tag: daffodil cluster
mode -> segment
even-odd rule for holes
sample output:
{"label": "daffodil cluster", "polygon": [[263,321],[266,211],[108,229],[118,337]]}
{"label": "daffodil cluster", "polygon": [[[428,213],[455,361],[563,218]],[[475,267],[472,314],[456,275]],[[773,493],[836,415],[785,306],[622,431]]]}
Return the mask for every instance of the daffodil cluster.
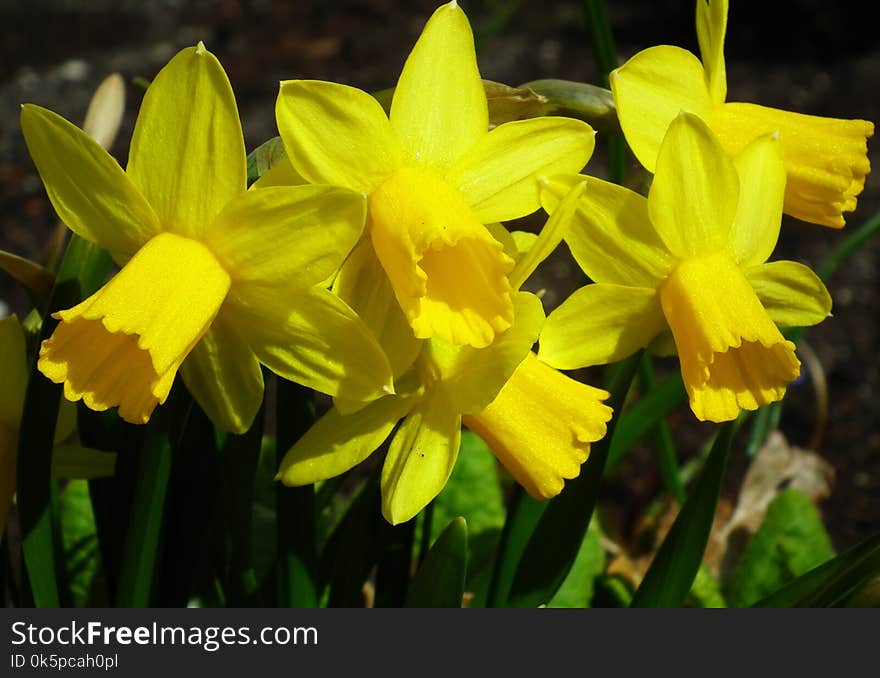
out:
{"label": "daffodil cluster", "polygon": [[[700,418],[720,422],[779,399],[800,370],[794,346],[777,327],[818,323],[830,312],[830,296],[813,272],[796,262],[767,262],[776,244],[782,213],[838,228],[864,185],[871,123],[818,118],[727,101],[723,48],[728,3],[697,1],[697,24],[703,60],[674,47],[656,47],[636,55],[610,77],[623,132],[637,158],[654,177],[648,197],[581,173],[593,153],[595,132],[587,123],[567,117],[538,117],[489,127],[488,104],[466,15],[455,1],[440,7],[428,21],[397,81],[389,114],[371,94],[349,86],[313,80],[282,81],[274,112],[288,158],[248,188],[244,139],[231,86],[218,60],[201,44],[178,53],[150,84],[138,115],[125,170],[83,131],[48,110],[28,104],[21,113],[22,130],[53,206],[72,231],[109,251],[120,270],[101,288],[79,304],[54,315],[60,324],[40,348],[38,367],[67,397],[97,411],[116,407],[124,420],[144,424],[167,397],[178,373],[199,405],[221,429],[240,434],[250,427],[264,398],[263,368],[331,396],[334,404],[286,454],[277,475],[287,485],[305,485],[341,474],[364,460],[390,439],[381,474],[384,516],[393,524],[411,519],[442,490],[457,459],[462,424],[481,436],[516,480],[535,498],[552,498],[575,476],[612,415],[605,393],[557,371],[618,360],[644,346],[677,353],[693,411]],[[576,292],[546,319],[540,298],[519,288],[563,238],[592,283]],[[543,206],[551,215],[538,238],[512,233],[501,223],[532,214]],[[1,424],[0,443],[11,435]]]}

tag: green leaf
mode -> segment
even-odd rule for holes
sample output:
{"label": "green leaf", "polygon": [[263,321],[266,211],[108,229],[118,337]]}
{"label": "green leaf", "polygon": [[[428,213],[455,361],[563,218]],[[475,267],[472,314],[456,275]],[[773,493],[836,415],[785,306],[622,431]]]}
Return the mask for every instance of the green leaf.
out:
{"label": "green leaf", "polygon": [[[17,462],[17,503],[25,563],[35,605],[39,607],[57,607],[60,602],[57,581],[59,566],[55,556],[56,537],[53,531],[57,521],[53,515],[51,465],[55,428],[62,388],[46,379],[38,370],[34,359],[27,388],[20,427]],[[109,255],[96,245],[72,235],[53,288],[40,334],[41,341],[49,338],[58,323],[50,314],[71,307],[97,290],[109,269],[111,261]]]}
{"label": "green leaf", "polygon": [[596,578],[604,572],[605,562],[605,553],[600,543],[600,532],[594,527],[590,527],[581,544],[580,549],[569,573],[556,593],[547,605],[552,608],[582,608],[589,607],[593,597]]}
{"label": "green leaf", "polygon": [[680,372],[676,371],[656,387],[644,395],[631,407],[621,415],[608,455],[608,470],[615,468],[635,444],[651,432],[663,419],[687,398]]}
{"label": "green leaf", "polygon": [[415,577],[411,583],[405,606],[425,608],[439,607],[456,608],[462,606],[468,559],[468,532],[466,520],[461,516],[450,522],[431,548]]}
{"label": "green leaf", "polygon": [[733,607],[746,607],[771,594],[793,579],[834,557],[834,551],[819,514],[810,498],[802,492],[792,488],[781,493],[769,504],[766,515],[761,525],[750,541],[731,579],[727,598]]}
{"label": "green leaf", "polygon": [[615,433],[615,423],[641,358],[641,351],[609,367],[604,385],[611,395],[607,404],[613,408],[614,414],[608,423],[606,437],[592,445],[590,454],[578,477],[567,482],[562,492],[548,502],[535,527],[522,554],[510,590],[508,604],[517,607],[532,607],[547,603],[558,590],[572,566],[588,528],[594,510],[611,440]]}
{"label": "green leaf", "polygon": [[728,607],[722,593],[720,583],[717,579],[703,562],[700,566],[689,593],[687,600],[687,606],[693,607],[710,608],[723,608]]}
{"label": "green leaf", "polygon": [[434,539],[438,537],[448,523],[458,516],[464,517],[467,522],[469,536],[477,535],[486,530],[499,529],[503,526],[505,514],[503,499],[497,471],[496,458],[484,441],[473,432],[466,430],[462,432],[458,459],[446,485],[434,502]]}
{"label": "green leaf", "polygon": [[59,508],[65,565],[74,607],[104,606],[108,604],[107,594],[101,574],[101,561],[88,485],[84,480],[73,480],[67,484],[59,499]]}
{"label": "green leaf", "polygon": [[700,567],[713,522],[734,429],[734,422],[729,422],[721,426],[698,480],[654,558],[641,584],[635,592],[631,607],[679,607],[684,603]]}
{"label": "green leaf", "polygon": [[363,586],[370,572],[379,560],[389,536],[390,527],[381,515],[379,476],[377,471],[364,485],[350,505],[344,516],[330,537],[321,555],[319,573],[327,588],[327,607],[363,607]]}
{"label": "green leaf", "polygon": [[145,428],[143,446],[137,457],[137,482],[134,487],[134,495],[130,518],[124,544],[118,586],[116,593],[116,607],[145,607],[150,606],[154,571],[159,555],[167,489],[172,463],[173,450],[180,448],[180,441],[184,433],[192,401],[179,381],[172,389],[168,399],[162,407],[158,408]]}
{"label": "green leaf", "polygon": [[437,539],[446,525],[459,515],[467,521],[469,549],[466,589],[472,596],[469,607],[485,607],[492,566],[492,558],[498,543],[505,517],[505,509],[495,456],[482,439],[471,431],[463,430],[459,456],[448,482],[433,503],[433,527],[432,542]]}
{"label": "green leaf", "polygon": [[117,454],[94,449],[78,445],[57,445],[53,450],[51,471],[54,478],[88,479],[113,476],[115,469]]}
{"label": "green leaf", "polygon": [[773,594],[755,603],[752,607],[771,607],[775,608],[796,607],[830,607],[842,604],[855,592],[880,573],[880,534],[876,534],[829,561],[791,581]]}
{"label": "green leaf", "polygon": [[[229,547],[229,566],[227,595],[231,605],[252,606],[260,603],[258,596],[259,588],[257,571],[254,562],[254,549],[253,528],[255,515],[255,479],[262,449],[264,422],[264,407],[261,407],[249,430],[241,435],[225,434],[220,445],[220,452],[222,487],[222,506],[225,511],[225,532]],[[274,508],[272,523],[274,527]]]}
{"label": "green leaf", "polygon": [[[279,605],[286,607],[316,607],[318,602],[317,585],[317,537],[315,495],[314,486],[288,487],[276,481],[276,503],[278,554],[278,591]],[[308,430],[315,420],[314,392],[310,389],[279,377],[277,381],[277,439],[276,468],[280,465],[284,454]]]}

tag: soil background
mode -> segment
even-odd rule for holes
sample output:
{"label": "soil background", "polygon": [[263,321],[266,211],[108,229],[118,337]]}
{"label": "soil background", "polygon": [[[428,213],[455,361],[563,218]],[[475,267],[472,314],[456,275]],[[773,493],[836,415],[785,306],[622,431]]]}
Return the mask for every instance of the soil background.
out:
{"label": "soil background", "polygon": [[[127,83],[127,111],[113,153],[123,165],[142,91],[132,83],[136,77],[151,79],[175,52],[200,40],[222,61],[235,90],[249,151],[275,134],[274,106],[279,80],[295,78],[329,79],[373,91],[392,86],[424,22],[437,5],[437,0],[259,1],[215,0],[177,1],[96,0],[88,3],[65,0],[0,1],[0,248],[39,260],[57,220],[25,148],[18,124],[19,105],[26,102],[43,105],[80,124],[94,88],[110,73],[120,71]],[[726,44],[729,100],[747,101],[818,115],[880,121],[880,51],[875,24],[865,19],[864,3],[797,0],[758,3],[733,1]],[[828,420],[817,451],[836,468],[833,491],[820,507],[836,548],[842,550],[880,529],[880,422],[878,335],[880,241],[876,239],[852,256],[827,284],[834,300],[833,316],[805,336],[826,376],[829,397]],[[474,28],[482,77],[514,85],[547,77],[600,82],[581,2],[553,0],[508,2],[461,0]],[[673,44],[697,51],[692,1],[658,3],[647,0],[608,1],[607,8],[621,61],[650,45]],[[790,259],[816,266],[852,229],[880,210],[880,177],[870,174],[856,212],[843,232],[785,219],[775,259]],[[608,480],[605,497],[633,516],[658,491],[659,481],[649,446],[644,445]],[[818,417],[812,381],[807,375],[791,388],[780,426],[793,444],[805,446],[813,438]],[[563,246],[528,283],[528,288],[545,290],[544,303],[548,312],[581,284],[580,272]],[[683,460],[695,453],[711,429],[697,424],[685,405],[668,418]],[[0,314],[28,311],[27,299],[6,274],[0,272]],[[741,445],[733,452],[724,493],[734,497],[746,465]],[[602,143],[585,171],[604,176]],[[868,143],[872,165],[877,166],[877,140]],[[538,229],[544,217],[525,221],[520,227]],[[660,363],[661,373],[676,365]]]}

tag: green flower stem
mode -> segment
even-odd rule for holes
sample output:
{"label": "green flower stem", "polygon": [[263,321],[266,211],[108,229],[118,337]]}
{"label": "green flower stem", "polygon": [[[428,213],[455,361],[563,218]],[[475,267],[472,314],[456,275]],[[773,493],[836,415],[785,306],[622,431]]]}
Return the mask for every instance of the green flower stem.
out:
{"label": "green flower stem", "polygon": [[[276,491],[278,558],[278,605],[284,607],[316,607],[318,603],[316,582],[317,560],[317,542],[315,492],[313,485],[301,487],[286,487],[279,482]],[[315,414],[312,390],[278,377],[277,386],[277,430],[276,437],[278,466],[290,447],[307,431],[314,421]]]}
{"label": "green flower stem", "polygon": [[[591,34],[596,60],[602,75],[603,86],[608,87],[609,83],[608,77],[611,71],[618,67],[619,63],[612,30],[606,14],[604,1],[600,0],[584,0],[585,17],[587,26]],[[622,185],[626,178],[628,163],[628,152],[626,142],[622,135],[618,134],[608,137],[608,153],[609,177],[610,181]]]}
{"label": "green flower stem", "polygon": [[[685,494],[678,464],[676,448],[667,421],[660,417],[654,430],[654,438],[657,454],[657,460],[662,480],[667,492],[675,498],[680,506],[685,500]],[[653,391],[657,386],[650,354],[644,353],[639,368],[640,379],[645,391]]]}
{"label": "green flower stem", "polygon": [[[54,483],[50,475],[55,428],[62,389],[48,380],[38,371],[34,359],[26,393],[19,434],[17,476],[17,501],[25,564],[35,607],[58,607],[60,603],[58,584],[61,564],[56,557],[54,545],[58,542],[53,534],[56,521],[52,514],[51,489]],[[103,281],[111,263],[109,255],[94,244],[72,235],[49,299],[48,310],[41,328],[40,340],[49,339],[57,324],[51,313],[71,307],[95,291]]]}

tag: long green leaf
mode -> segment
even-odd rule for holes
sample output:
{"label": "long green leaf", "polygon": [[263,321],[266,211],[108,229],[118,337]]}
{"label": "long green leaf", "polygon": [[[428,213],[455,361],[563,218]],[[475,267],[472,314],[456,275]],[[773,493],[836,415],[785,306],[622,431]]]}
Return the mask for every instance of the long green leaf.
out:
{"label": "long green leaf", "polygon": [[[276,494],[278,553],[279,562],[278,585],[279,605],[285,607],[316,607],[318,601],[316,581],[317,557],[317,540],[315,495],[314,486],[287,487],[278,482]],[[278,466],[289,448],[307,431],[315,419],[313,390],[278,377],[277,400],[277,462]]]}
{"label": "long green leaf", "polygon": [[424,608],[443,607],[452,608],[461,607],[465,585],[468,555],[468,537],[467,524],[464,518],[458,517],[447,526],[431,548],[410,586],[405,607],[420,607]]}
{"label": "long green leaf", "polygon": [[[50,476],[55,424],[57,418],[62,386],[51,383],[38,371],[34,360],[26,393],[19,436],[17,468],[17,497],[25,563],[35,605],[39,607],[57,607],[60,601],[56,578],[60,571],[55,552],[55,544],[60,542],[53,533],[56,520],[52,514],[51,490],[54,483]],[[51,313],[71,307],[96,290],[103,280],[110,266],[110,256],[94,244],[72,235],[50,296],[47,313],[44,318],[40,336],[41,340],[49,339],[57,324]]]}
{"label": "long green leaf", "polygon": [[224,527],[229,543],[229,558],[227,595],[231,605],[253,606],[259,603],[259,586],[253,556],[253,529],[255,488],[254,481],[257,471],[262,447],[264,424],[264,410],[262,406],[249,430],[241,435],[225,435],[220,446],[222,469],[222,507],[225,513]]}
{"label": "long green leaf", "polygon": [[520,486],[516,485],[496,551],[492,575],[487,596],[486,607],[502,607],[506,605],[517,568],[531,536],[547,506],[547,502],[538,501],[524,492]]}
{"label": "long green leaf", "polygon": [[729,422],[721,426],[699,478],[652,562],[631,603],[631,607],[679,607],[685,601],[700,567],[714,518],[728,456],[729,449],[735,428],[734,422]]}
{"label": "long green leaf", "polygon": [[614,469],[630,451],[634,445],[647,435],[673,410],[687,398],[680,372],[676,371],[657,386],[647,393],[621,416],[610,448],[607,462],[609,470]]}
{"label": "long green leaf", "polygon": [[[677,459],[677,451],[668,424],[664,418],[660,418],[654,431],[654,438],[660,474],[667,492],[673,496],[680,506],[684,501],[685,494]],[[639,372],[641,381],[644,389],[649,390],[656,388],[656,380],[650,355],[645,353],[640,364]]]}
{"label": "long green leaf", "polygon": [[642,352],[640,351],[610,367],[605,385],[611,396],[608,403],[614,412],[605,437],[593,445],[589,456],[578,477],[567,482],[562,492],[549,502],[530,537],[516,571],[507,604],[516,607],[532,607],[547,603],[559,588],[572,566],[588,528],[594,510],[611,440],[614,436],[616,420],[640,361]]}
{"label": "long green leaf", "polygon": [[161,539],[166,497],[174,450],[180,447],[179,442],[185,429],[192,402],[182,383],[178,381],[173,388],[166,403],[156,410],[146,427],[143,444],[137,459],[137,481],[135,485],[132,509],[124,544],[116,602],[117,607],[146,607],[150,605],[156,563],[160,555]]}
{"label": "long green leaf", "polygon": [[876,534],[860,543],[838,556],[797,578],[773,594],[757,602],[753,607],[776,608],[799,607],[827,607],[839,605],[845,602],[847,598],[873,577],[880,573],[880,534]]}
{"label": "long green leaf", "polygon": [[344,516],[329,538],[321,556],[320,565],[321,581],[327,585],[327,607],[362,607],[364,602],[362,590],[369,573],[378,562],[388,537],[389,526],[381,514],[380,489],[377,472],[368,480],[350,505]]}

